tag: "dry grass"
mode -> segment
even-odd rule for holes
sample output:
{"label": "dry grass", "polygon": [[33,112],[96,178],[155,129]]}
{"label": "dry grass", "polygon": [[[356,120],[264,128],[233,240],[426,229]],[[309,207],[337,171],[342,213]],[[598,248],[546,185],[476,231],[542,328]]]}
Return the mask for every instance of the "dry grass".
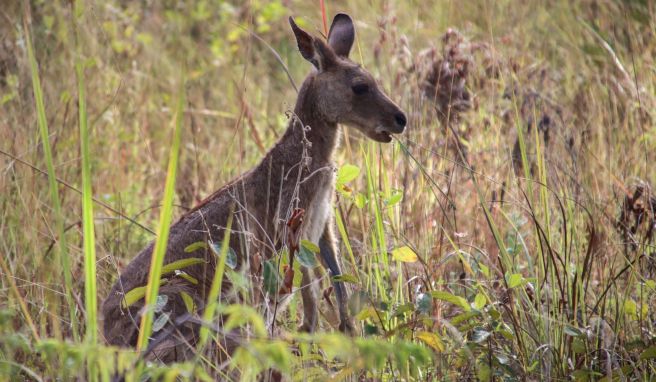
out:
{"label": "dry grass", "polygon": [[[292,332],[298,323],[296,297],[278,324],[290,331],[290,338],[250,343],[235,364],[239,373],[271,367],[294,379],[342,374],[346,377],[434,380],[546,380],[618,378],[647,380],[656,374],[656,281],[654,237],[656,125],[656,8],[653,2],[636,0],[620,3],[607,1],[491,2],[409,1],[327,2],[328,14],[346,10],[356,19],[357,41],[352,58],[367,67],[410,116],[408,132],[391,145],[377,145],[349,132],[337,157],[338,165],[353,164],[361,169],[360,176],[338,193],[337,210],[343,223],[341,239],[346,272],[360,279],[352,287],[360,332],[355,341],[323,334],[310,338]],[[85,328],[82,220],[81,177],[75,61],[84,60],[93,195],[99,203],[94,204],[98,298],[103,298],[120,270],[154,235],[144,227],[155,228],[164,189],[180,71],[186,77],[186,104],[173,215],[179,215],[226,182],[251,167],[282,133],[296,94],[283,69],[269,48],[247,31],[257,34],[279,54],[298,85],[309,68],[296,49],[284,18],[293,13],[310,30],[322,30],[320,2],[291,1],[177,4],[89,1],[79,22],[81,55],[76,54],[70,5],[51,2],[32,4],[32,30],[64,219],[76,311],[69,316],[63,278],[56,261],[57,220],[48,190],[45,159],[40,139],[20,6],[12,3],[0,11],[0,212],[0,349],[0,375],[13,379],[86,378],[84,362],[93,358],[106,378],[116,359],[128,366],[135,354],[74,343],[69,317],[76,317],[82,334]],[[222,375],[224,366],[201,360],[175,369],[187,376]],[[413,263],[394,262],[388,254],[401,246],[410,246],[421,260]],[[321,333],[333,331],[335,319],[328,303],[322,305]],[[377,358],[377,350],[395,352],[398,358]],[[402,355],[412,356],[423,368],[402,361]],[[302,349],[303,357],[289,351],[289,342]],[[149,375],[172,370],[149,366]],[[322,351],[303,345],[311,339]]]}

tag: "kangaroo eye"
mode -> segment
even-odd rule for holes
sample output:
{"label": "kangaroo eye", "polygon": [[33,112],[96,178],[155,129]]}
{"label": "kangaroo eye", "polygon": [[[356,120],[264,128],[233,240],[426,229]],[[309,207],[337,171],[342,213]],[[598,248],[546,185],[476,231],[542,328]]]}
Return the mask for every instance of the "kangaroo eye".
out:
{"label": "kangaroo eye", "polygon": [[367,93],[369,90],[369,86],[366,84],[357,84],[352,87],[353,92],[358,95],[361,95]]}

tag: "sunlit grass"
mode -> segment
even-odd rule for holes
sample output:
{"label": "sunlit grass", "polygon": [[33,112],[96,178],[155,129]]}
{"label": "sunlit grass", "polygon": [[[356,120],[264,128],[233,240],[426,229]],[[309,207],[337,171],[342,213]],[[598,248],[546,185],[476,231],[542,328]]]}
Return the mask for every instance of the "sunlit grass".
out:
{"label": "sunlit grass", "polygon": [[[126,380],[206,380],[255,376],[268,369],[280,370],[284,379],[495,380],[647,380],[656,373],[655,306],[654,241],[648,237],[650,190],[629,208],[626,222],[620,218],[638,183],[654,187],[654,120],[653,31],[655,11],[636,2],[590,4],[579,2],[474,2],[468,3],[375,1],[346,3],[275,1],[213,5],[202,1],[182,7],[115,2],[37,3],[22,28],[0,22],[0,32],[6,32],[9,56],[0,43],[0,150],[0,183],[0,380],[111,379],[116,370],[126,373]],[[357,44],[352,57],[378,78],[388,94],[404,108],[412,123],[391,145],[372,143],[350,129],[335,157],[338,168],[348,165],[354,176],[338,191],[334,210],[345,279],[354,298],[350,305],[357,329],[355,339],[336,334],[328,272],[320,268],[321,304],[320,329],[314,336],[295,331],[302,314],[299,293],[292,293],[289,310],[278,313],[273,338],[268,338],[261,307],[253,303],[249,285],[242,285],[242,305],[225,305],[221,299],[223,280],[250,283],[244,271],[224,268],[231,228],[223,238],[206,310],[193,318],[202,322],[201,343],[222,342],[216,327],[237,314],[248,340],[233,359],[215,363],[200,346],[191,361],[170,366],[144,360],[143,352],[103,347],[96,299],[104,297],[120,271],[152,237],[143,227],[158,225],[148,285],[129,296],[132,302],[145,296],[147,308],[157,299],[170,222],[205,196],[257,163],[265,150],[281,136],[296,95],[286,76],[298,82],[311,68],[299,55],[284,18],[293,15],[318,34],[335,11],[348,11],[356,20]],[[443,33],[452,26],[471,42],[473,61],[466,84],[474,106],[448,127],[436,118],[433,101],[421,92],[422,52],[443,57]],[[145,308],[142,315],[139,350],[147,350],[153,322],[153,309]],[[0,18],[21,20],[25,9],[9,5]],[[535,95],[553,107],[549,112],[528,100]],[[549,143],[541,126],[545,114],[551,119]],[[86,342],[76,338],[86,328]]]}
{"label": "sunlit grass", "polygon": [[[72,296],[73,290],[71,276],[70,262],[67,242],[64,228],[65,217],[62,211],[58,186],[55,172],[45,108],[39,73],[38,64],[34,55],[34,51],[28,21],[28,17],[27,13],[29,10],[25,1],[23,29],[25,33],[28,57],[30,65],[32,82],[37,116],[37,122],[39,129],[48,175],[50,197],[53,210],[56,229],[58,247],[57,250],[57,259],[54,263],[60,263],[65,285],[64,294],[68,308],[72,335],[75,340],[79,340],[78,326],[76,314],[77,310]],[[53,272],[58,275],[61,272]]]}
{"label": "sunlit grass", "polygon": [[[207,322],[212,322],[214,317],[220,296],[222,281],[224,276],[227,256],[230,248],[229,245],[233,219],[233,212],[232,210],[227,220],[224,236],[221,244],[217,266],[215,271],[207,298],[207,304],[202,317]],[[210,332],[208,328],[202,327],[200,333],[200,340],[199,345],[201,350],[206,345]]]}
{"label": "sunlit grass", "polygon": [[[85,63],[83,57],[84,50],[81,44],[77,23],[83,12],[83,0],[77,0],[74,5],[74,15],[73,23],[75,31],[76,51],[75,70],[77,81],[79,139],[80,145],[82,188],[82,209],[83,241],[85,288],[86,332],[86,341],[92,344],[97,343],[98,333],[98,319],[97,296],[96,245],[95,239],[92,184],[89,132],[85,83]],[[90,378],[95,379],[94,367],[90,367]]]}
{"label": "sunlit grass", "polygon": [[145,310],[142,316],[137,345],[137,350],[146,350],[152,330],[154,311],[152,307],[157,299],[162,271],[163,264],[167,246],[169,233],[173,212],[173,203],[180,151],[180,147],[183,125],[183,110],[185,102],[185,92],[184,81],[181,81],[176,104],[173,122],[174,129],[168,164],[167,173],[161,212],[157,232],[157,237],[153,251],[152,256],[145,298]]}

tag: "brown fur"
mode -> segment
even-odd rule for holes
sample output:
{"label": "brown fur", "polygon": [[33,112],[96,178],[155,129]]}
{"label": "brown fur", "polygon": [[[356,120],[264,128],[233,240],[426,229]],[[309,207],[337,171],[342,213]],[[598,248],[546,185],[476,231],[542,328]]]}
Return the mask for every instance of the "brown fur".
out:
{"label": "brown fur", "polygon": [[[171,228],[165,260],[165,264],[189,257],[204,257],[206,263],[184,268],[185,273],[199,281],[196,286],[179,277],[168,275],[169,281],[161,287],[160,295],[169,296],[165,311],[171,312],[170,320],[174,321],[187,312],[179,291],[187,292],[202,310],[209,289],[216,263],[212,251],[204,250],[187,253],[184,248],[200,240],[221,243],[231,209],[234,214],[230,246],[237,254],[239,268],[251,269],[254,257],[268,259],[279,249],[285,236],[286,222],[296,207],[306,211],[302,228],[303,237],[319,243],[322,260],[334,276],[341,273],[332,231],[331,207],[334,190],[334,167],[332,158],[339,141],[338,122],[353,126],[375,141],[390,142],[390,134],[403,132],[406,123],[404,113],[378,87],[370,74],[348,59],[354,32],[352,21],[348,16],[341,14],[335,17],[327,43],[304,32],[289,18],[302,55],[318,69],[307,77],[299,92],[294,114],[284,135],[257,166],[222,188],[176,222]],[[138,323],[143,300],[126,309],[121,306],[125,292],[146,285],[153,247],[152,242],[125,269],[103,303],[104,332],[107,343],[124,346],[134,346],[138,335]],[[196,330],[193,326],[177,323],[175,329],[182,340],[168,339],[155,349],[156,356],[166,361],[186,358],[195,341]],[[317,299],[309,272],[304,269],[302,294],[304,309],[303,330],[314,331],[317,323]],[[335,283],[342,331],[352,331],[352,325],[346,309],[346,291],[343,283]],[[258,301],[264,301],[261,281],[254,275],[253,297]],[[236,296],[230,294],[230,284],[224,280],[222,297],[237,300]],[[364,85],[368,88],[365,93],[356,94]]]}

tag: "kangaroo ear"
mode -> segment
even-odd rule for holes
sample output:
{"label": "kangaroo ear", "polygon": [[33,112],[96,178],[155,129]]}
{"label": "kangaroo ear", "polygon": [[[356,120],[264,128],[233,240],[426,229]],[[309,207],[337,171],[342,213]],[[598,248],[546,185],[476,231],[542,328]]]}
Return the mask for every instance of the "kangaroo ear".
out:
{"label": "kangaroo ear", "polygon": [[321,40],[315,38],[299,27],[298,27],[292,17],[290,17],[289,21],[296,38],[299,51],[304,58],[310,62],[320,71],[325,70],[336,62],[336,57],[331,47]]}
{"label": "kangaroo ear", "polygon": [[348,56],[353,44],[355,35],[355,30],[352,19],[347,14],[339,13],[334,17],[328,36],[328,42],[336,54],[343,57],[348,57]]}

